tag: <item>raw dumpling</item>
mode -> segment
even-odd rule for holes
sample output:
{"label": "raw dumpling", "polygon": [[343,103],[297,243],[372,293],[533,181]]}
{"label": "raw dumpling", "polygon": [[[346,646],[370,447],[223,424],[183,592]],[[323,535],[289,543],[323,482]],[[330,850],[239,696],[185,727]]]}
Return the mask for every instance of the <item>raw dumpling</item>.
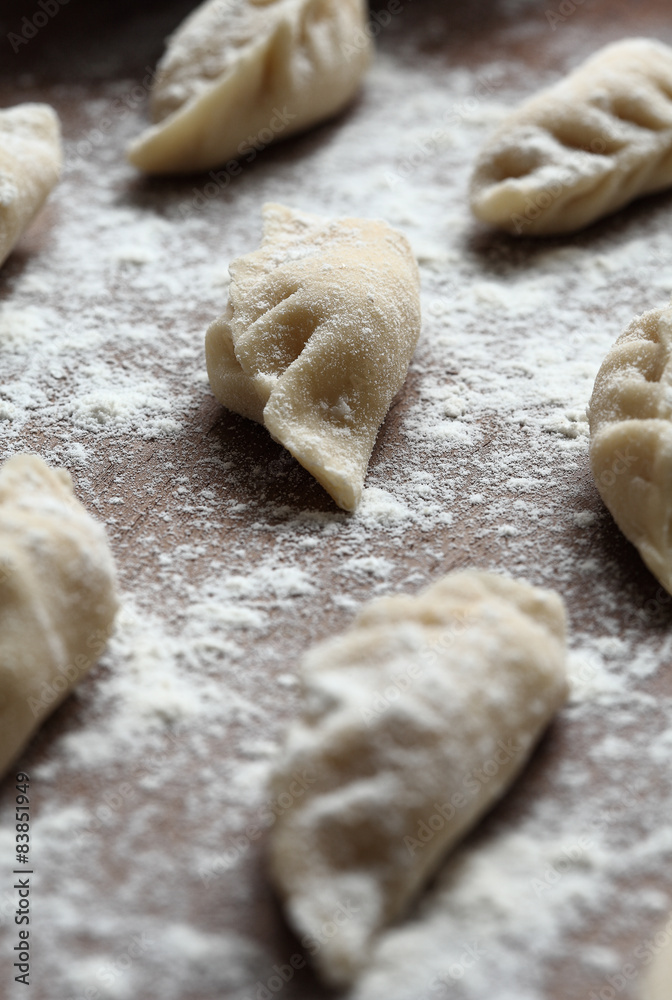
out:
{"label": "raw dumpling", "polygon": [[376,435],[392,400],[403,383],[420,330],[419,273],[407,239],[383,222],[357,219],[328,220],[277,205],[264,206],[264,238],[260,249],[231,263],[230,302],[226,313],[208,329],[206,343],[208,373],[214,394],[227,408],[261,423],[318,480],[342,508],[353,511],[358,504]]}
{"label": "raw dumpling", "polygon": [[635,320],[615,344],[605,359],[598,374],[590,403],[591,465],[597,488],[620,529],[638,549],[645,563],[668,591],[672,592],[672,413],[671,381],[672,306],[646,313]]}
{"label": "raw dumpling", "polygon": [[70,477],[63,469],[52,470],[37,456],[23,455],[9,459],[0,470],[0,775],[6,770],[44,719],[60,704],[70,690],[98,659],[110,635],[117,607],[114,566],[103,527],[94,521],[73,495]]}
{"label": "raw dumpling", "polygon": [[346,633],[311,650],[303,662],[304,716],[292,726],[272,780],[271,793],[278,806],[270,848],[271,875],[284,901],[289,919],[326,981],[335,986],[349,985],[367,963],[376,934],[398,917],[448,852],[505,791],[524,766],[542,732],[567,696],[564,656],[565,617],[562,602],[554,593],[490,574],[468,571],[446,576],[417,597],[399,596],[381,599],[366,606]]}
{"label": "raw dumpling", "polygon": [[161,61],[152,96],[152,112],[156,123],[135,141],[128,152],[131,163],[149,173],[186,172],[209,169],[242,156],[250,158],[275,138],[285,138],[332,116],[354,98],[370,60],[371,50],[365,0],[227,0],[209,0],[192,13],[171,39],[167,53]]}
{"label": "raw dumpling", "polygon": [[558,84],[531,99],[507,117],[480,154],[471,185],[471,208],[479,219],[518,235],[546,235],[576,231],[624,206],[637,197],[663,190],[672,184],[672,48],[650,39],[629,39],[605,47]]}
{"label": "raw dumpling", "polygon": [[25,229],[41,208],[59,179],[62,166],[62,149],[59,117],[50,106],[42,104],[25,104],[0,111],[0,265],[5,261]]}

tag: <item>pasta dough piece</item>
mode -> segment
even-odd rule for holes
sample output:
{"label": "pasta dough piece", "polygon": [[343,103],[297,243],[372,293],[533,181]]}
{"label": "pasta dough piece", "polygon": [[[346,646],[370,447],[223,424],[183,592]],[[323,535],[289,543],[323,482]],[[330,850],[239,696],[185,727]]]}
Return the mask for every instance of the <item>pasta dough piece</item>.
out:
{"label": "pasta dough piece", "polygon": [[591,466],[598,490],[622,532],[638,549],[645,563],[668,591],[672,592],[672,404],[670,392],[672,380],[672,306],[646,313],[635,320],[614,345],[600,368],[590,402]]}
{"label": "pasta dough piece", "polygon": [[227,0],[209,0],[192,13],[171,39],[167,53],[161,61],[152,97],[152,109],[155,123],[130,146],[129,157],[134,166],[151,173],[186,172],[209,169],[242,156],[251,159],[275,138],[286,138],[336,114],[355,96],[370,61],[371,51],[365,0]]}
{"label": "pasta dough piece", "polygon": [[61,703],[69,691],[97,660],[111,632],[117,606],[114,567],[103,527],[93,520],[73,495],[70,477],[63,469],[51,469],[35,455],[21,455],[8,460],[0,470],[0,775],[5,771],[46,717]]}
{"label": "pasta dough piece", "polygon": [[469,571],[446,576],[419,595],[384,598],[367,605],[346,633],[311,650],[303,662],[304,706],[302,718],[292,726],[271,783],[277,818],[270,844],[271,875],[284,900],[289,920],[301,936],[325,980],[340,987],[352,982],[367,962],[377,933],[402,912],[445,855],[505,791],[524,766],[545,727],[566,698],[563,604],[556,594],[488,573]]}
{"label": "pasta dough piece", "polygon": [[407,239],[382,222],[356,219],[327,220],[277,205],[264,206],[264,238],[260,249],[231,263],[230,302],[226,313],[209,328],[206,339],[207,368],[213,393],[227,408],[261,423],[317,479],[343,509],[354,510],[358,504],[376,435],[392,400],[403,383],[420,330],[419,273]]}
{"label": "pasta dough piece", "polygon": [[23,232],[41,208],[59,179],[62,166],[62,151],[59,117],[50,106],[42,104],[25,104],[0,111],[0,265],[6,260]]}
{"label": "pasta dough piece", "polygon": [[672,48],[650,39],[627,39],[602,49],[560,83],[532,98],[508,116],[479,156],[471,184],[471,207],[477,218],[516,234],[543,235],[573,232],[622,207],[638,197],[663,190],[672,184]]}

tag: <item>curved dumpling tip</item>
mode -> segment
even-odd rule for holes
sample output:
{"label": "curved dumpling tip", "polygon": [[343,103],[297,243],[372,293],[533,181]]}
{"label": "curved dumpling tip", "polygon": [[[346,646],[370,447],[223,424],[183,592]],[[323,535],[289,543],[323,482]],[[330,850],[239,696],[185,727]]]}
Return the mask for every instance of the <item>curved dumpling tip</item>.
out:
{"label": "curved dumpling tip", "polygon": [[98,659],[110,636],[117,608],[115,568],[103,526],[97,523],[74,496],[71,479],[66,470],[50,468],[35,455],[16,455],[0,467],[0,775],[5,771],[47,715],[51,713]]}
{"label": "curved dumpling tip", "polygon": [[590,403],[590,456],[592,472],[599,492],[622,532],[637,548],[645,563],[668,591],[672,593],[672,408],[669,385],[672,374],[672,305],[646,313],[634,320],[608,353],[598,373]]}
{"label": "curved dumpling tip", "polygon": [[171,38],[168,49],[160,64],[151,100],[155,124],[134,141],[127,152],[131,163],[145,172],[162,174],[207,170],[241,157],[252,158],[272,141],[292,135],[334,115],[355,96],[372,55],[365,0],[230,0],[224,6],[220,0],[209,0],[196,9]]}
{"label": "curved dumpling tip", "polygon": [[6,260],[23,232],[37,214],[60,178],[63,159],[60,122],[57,113],[50,105],[28,103],[0,110],[0,265]]}
{"label": "curved dumpling tip", "polygon": [[577,231],[643,195],[660,191],[672,185],[672,49],[654,39],[627,39],[605,47],[559,83],[533,97],[507,116],[479,155],[471,182],[471,209],[478,219],[518,235],[550,235]]}
{"label": "curved dumpling tip", "polygon": [[420,330],[419,272],[407,239],[383,222],[357,219],[330,220],[270,203],[264,207],[264,237],[260,249],[231,263],[230,303],[224,315],[210,326],[206,336],[206,358],[211,387],[217,399],[230,409],[261,423],[317,479],[343,509],[353,511],[358,504],[375,439],[392,400],[404,381]]}
{"label": "curved dumpling tip", "polygon": [[351,984],[368,964],[379,933],[401,916],[447,854],[501,796],[524,768],[539,738],[567,696],[564,607],[557,594],[495,575],[468,570],[446,576],[416,597],[396,596],[371,602],[345,633],[312,649],[303,660],[303,706],[300,717],[290,728],[270,784],[275,818],[270,840],[270,870],[290,921],[326,982],[339,988]]}

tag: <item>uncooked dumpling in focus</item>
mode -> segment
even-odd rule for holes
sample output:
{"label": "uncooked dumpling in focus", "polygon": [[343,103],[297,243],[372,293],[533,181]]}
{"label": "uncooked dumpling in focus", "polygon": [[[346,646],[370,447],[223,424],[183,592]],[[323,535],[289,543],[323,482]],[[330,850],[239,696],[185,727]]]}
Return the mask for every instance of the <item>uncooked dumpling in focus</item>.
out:
{"label": "uncooked dumpling in focus", "polygon": [[371,56],[371,43],[367,30],[368,9],[365,0],[226,0],[209,0],[194,11],[170,39],[168,49],[160,63],[151,101],[154,124],[129,147],[129,160],[141,170],[151,173],[189,172],[209,169],[241,157],[250,159],[271,141],[292,135],[330,117],[347,105],[357,92]]}
{"label": "uncooked dumpling in focus", "polygon": [[[544,729],[567,696],[564,605],[556,594],[499,576],[472,571],[448,575],[416,597],[399,596],[380,599],[363,608],[349,631],[312,649],[303,661],[303,703],[301,717],[291,726],[271,783],[272,799],[284,805],[273,828],[270,846],[271,872],[291,922],[327,983],[348,986],[367,965],[378,934],[404,911],[446,855],[505,791],[524,767]],[[296,774],[306,778],[300,788],[295,782]]]}
{"label": "uncooked dumpling in focus", "polygon": [[364,479],[376,436],[392,400],[403,383],[420,331],[419,272],[407,239],[383,222],[358,219],[330,220],[277,205],[264,206],[264,237],[260,249],[231,263],[230,301],[226,313],[209,328],[206,339],[207,368],[213,393],[227,408],[261,423],[317,479],[343,509],[354,510],[360,500]]}
{"label": "uncooked dumpling in focus", "polygon": [[518,235],[547,235],[577,231],[641,196],[661,191],[672,184],[672,48],[654,40],[641,38],[621,41],[602,49],[561,82],[530,99],[507,117],[479,155],[471,184],[471,207],[477,218]]}
{"label": "uncooked dumpling in focus", "polygon": [[117,607],[115,570],[104,528],[95,521],[73,495],[72,483],[66,470],[49,468],[39,457],[23,454],[7,461],[0,469],[0,772],[1,776],[40,725],[99,658],[111,633]]}
{"label": "uncooked dumpling in focus", "polygon": [[590,460],[597,488],[620,529],[637,548],[646,564],[667,590],[672,593],[672,401],[670,393],[672,378],[672,306],[667,306],[644,314],[636,319],[616,342],[604,360],[597,377],[590,403]]}
{"label": "uncooked dumpling in focus", "polygon": [[62,151],[60,121],[54,109],[47,105],[27,103],[0,111],[0,265],[6,260],[25,229],[37,214],[59,179],[62,167]]}

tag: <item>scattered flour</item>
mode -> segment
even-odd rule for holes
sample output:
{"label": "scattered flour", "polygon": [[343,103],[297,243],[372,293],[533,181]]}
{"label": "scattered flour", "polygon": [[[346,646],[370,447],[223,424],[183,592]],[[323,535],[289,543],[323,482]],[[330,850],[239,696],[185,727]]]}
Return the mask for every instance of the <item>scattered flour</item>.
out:
{"label": "scattered flour", "polygon": [[[419,1000],[442,995],[461,1000],[543,1000],[601,991],[672,909],[670,599],[646,572],[603,510],[589,476],[585,409],[600,361],[633,315],[667,301],[672,248],[669,200],[660,197],[570,240],[520,244],[486,232],[469,218],[465,193],[475,150],[512,104],[613,38],[622,26],[583,27],[587,4],[552,33],[539,4],[508,1],[487,25],[494,42],[471,50],[479,71],[461,65],[461,46],[474,30],[439,5],[409,8],[381,37],[382,51],[356,107],[334,124],[267,152],[208,203],[201,178],[144,184],[123,161],[122,148],[141,127],[141,107],[122,115],[112,109],[137,81],[101,82],[90,100],[74,84],[51,85],[31,94],[78,111],[67,135],[69,169],[43,217],[3,270],[0,283],[0,427],[4,456],[27,448],[71,469],[79,496],[106,523],[120,564],[124,603],[116,635],[101,662],[38,738],[25,760],[32,778],[38,971],[33,1000],[79,999],[97,988],[97,1000],[255,1000],[299,948],[282,930],[263,876],[263,837],[249,834],[273,821],[264,777],[300,695],[294,672],[303,649],[348,624],[371,594],[417,589],[452,569],[470,565],[509,572],[561,591],[571,614],[573,696],[517,787],[445,866],[407,923],[391,931],[351,1000]],[[424,323],[414,363],[377,443],[360,509],[354,517],[335,510],[317,486],[266,434],[215,406],[204,375],[203,334],[227,301],[227,262],[258,245],[264,200],[280,201],[319,214],[377,216],[406,232],[421,261]],[[502,53],[527,45],[547,47],[548,67],[529,71]],[[305,970],[282,987],[283,1000],[327,996]],[[10,858],[14,798],[8,784],[1,803],[0,852]],[[643,13],[639,32],[671,38],[669,29]],[[103,142],[88,141],[105,113],[113,123]],[[9,918],[2,874],[0,921]],[[11,99],[27,99],[18,83]]]}

